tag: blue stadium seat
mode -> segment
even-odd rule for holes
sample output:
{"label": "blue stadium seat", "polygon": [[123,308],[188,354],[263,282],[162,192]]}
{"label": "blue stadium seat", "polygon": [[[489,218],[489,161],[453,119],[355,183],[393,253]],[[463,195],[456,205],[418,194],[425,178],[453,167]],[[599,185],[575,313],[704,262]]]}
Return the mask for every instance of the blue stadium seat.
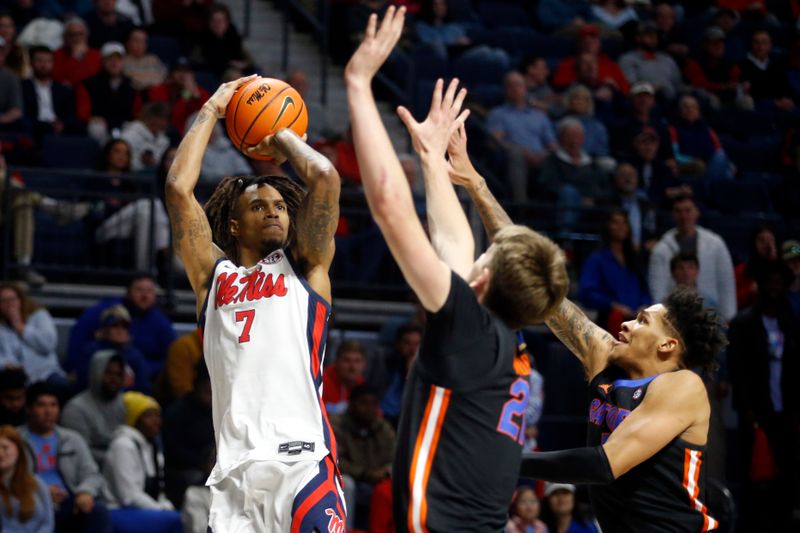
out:
{"label": "blue stadium seat", "polygon": [[512,63],[516,63],[528,55],[536,55],[547,57],[563,58],[571,53],[572,45],[566,38],[559,36],[553,36],[541,34],[529,28],[510,28],[506,29],[497,29],[485,32],[482,36],[484,44],[505,50],[511,58]]}
{"label": "blue stadium seat", "polygon": [[728,156],[736,166],[739,172],[755,171],[764,172],[769,172],[777,169],[779,164],[779,158],[781,143],[780,139],[769,139],[744,141],[740,141],[728,136],[722,136],[721,140]]}
{"label": "blue stadium seat", "polygon": [[509,68],[509,60],[507,55],[501,51],[491,50],[485,47],[476,47],[466,52],[455,61],[452,71],[453,75],[461,80],[468,88],[480,84],[501,82],[505,73]]}
{"label": "blue stadium seat", "polygon": [[447,78],[449,73],[449,68],[448,61],[438,54],[432,52],[430,48],[426,46],[419,46],[410,53],[415,69],[416,80],[434,80],[438,78]]}
{"label": "blue stadium seat", "polygon": [[184,54],[182,49],[178,40],[170,36],[156,35],[150,35],[148,42],[148,51],[153,54],[159,57],[166,65],[171,66],[175,64]]}
{"label": "blue stadium seat", "polygon": [[769,212],[773,209],[768,188],[764,183],[749,181],[720,180],[710,183],[710,199],[713,205],[724,213],[735,215],[743,213],[764,213]]}
{"label": "blue stadium seat", "polygon": [[482,2],[478,10],[480,18],[488,28],[523,27],[529,27],[532,22],[528,13],[521,5],[512,3],[502,2]]}
{"label": "blue stadium seat", "polygon": [[474,23],[479,22],[476,14],[473,10],[470,0],[449,0],[448,5],[448,14],[453,21]]}
{"label": "blue stadium seat", "polygon": [[203,71],[195,71],[195,79],[198,85],[206,90],[210,93],[208,94],[212,94],[216,91],[220,84],[220,80],[213,74],[209,72]]}
{"label": "blue stadium seat", "polygon": [[469,88],[469,99],[488,109],[490,109],[503,103],[504,99],[504,88],[502,84],[476,84]]}
{"label": "blue stadium seat", "polygon": [[69,136],[46,136],[43,141],[42,156],[45,166],[53,168],[86,169],[93,169],[96,165],[100,148],[95,141],[89,137]]}

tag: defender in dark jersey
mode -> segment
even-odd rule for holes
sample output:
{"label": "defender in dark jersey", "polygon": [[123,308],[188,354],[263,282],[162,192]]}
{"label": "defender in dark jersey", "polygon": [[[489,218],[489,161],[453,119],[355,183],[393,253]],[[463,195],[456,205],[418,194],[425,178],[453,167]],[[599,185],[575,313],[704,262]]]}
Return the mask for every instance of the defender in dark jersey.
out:
{"label": "defender in dark jersey", "polygon": [[524,434],[524,415],[527,404],[529,364],[526,356],[517,358],[514,330],[523,325],[542,321],[559,305],[569,287],[563,256],[553,242],[527,228],[511,226],[498,233],[492,246],[474,262],[474,238],[447,174],[447,163],[444,157],[452,132],[464,123],[466,113],[459,114],[466,91],[457,92],[457,81],[452,82],[444,94],[442,81],[437,82],[429,115],[423,123],[417,123],[406,109],[399,110],[422,162],[425,179],[430,242],[415,213],[409,187],[377,109],[370,87],[371,80],[402,34],[404,9],[389,8],[379,30],[375,14],[370,18],[363,42],[345,69],[354,142],[369,207],[405,277],[427,312],[426,330],[418,356],[411,369],[404,394],[393,474],[396,527],[401,532],[501,532],[506,522],[508,506],[516,484]]}
{"label": "defender in dark jersey", "polygon": [[[636,319],[624,323],[618,340],[591,322],[575,304],[565,299],[546,323],[556,335],[582,362],[590,383],[591,399],[587,448],[532,454],[524,459],[521,472],[524,476],[558,482],[592,484],[590,492],[595,513],[604,532],[710,531],[718,526],[702,502],[705,497],[705,472],[702,468],[709,426],[710,408],[706,390],[699,376],[688,369],[714,366],[716,357],[726,342],[717,312],[703,308],[703,300],[693,291],[682,290],[672,293],[664,304],[657,304],[640,311]],[[452,180],[465,186],[476,205],[489,234],[493,236],[512,223],[468,160],[465,139],[450,155]]]}

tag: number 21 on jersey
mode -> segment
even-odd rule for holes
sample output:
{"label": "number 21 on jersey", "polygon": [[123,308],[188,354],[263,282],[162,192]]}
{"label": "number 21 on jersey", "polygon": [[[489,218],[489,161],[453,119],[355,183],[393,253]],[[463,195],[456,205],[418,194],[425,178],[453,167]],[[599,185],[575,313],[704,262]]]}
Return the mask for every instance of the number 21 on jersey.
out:
{"label": "number 21 on jersey", "polygon": [[509,391],[511,398],[505,402],[496,431],[506,435],[520,444],[524,444],[525,438],[525,412],[528,405],[528,401],[530,390],[530,383],[526,377],[520,377],[511,384]]}

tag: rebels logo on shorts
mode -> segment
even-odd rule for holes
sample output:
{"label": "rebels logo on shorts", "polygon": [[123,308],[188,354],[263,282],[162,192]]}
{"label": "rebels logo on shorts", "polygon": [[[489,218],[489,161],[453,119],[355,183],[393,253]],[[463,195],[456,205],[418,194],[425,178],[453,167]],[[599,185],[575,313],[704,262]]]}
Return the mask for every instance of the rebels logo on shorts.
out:
{"label": "rebels logo on shorts", "polygon": [[346,526],[344,520],[337,515],[335,510],[328,508],[325,510],[325,514],[330,517],[328,524],[328,533],[346,533]]}

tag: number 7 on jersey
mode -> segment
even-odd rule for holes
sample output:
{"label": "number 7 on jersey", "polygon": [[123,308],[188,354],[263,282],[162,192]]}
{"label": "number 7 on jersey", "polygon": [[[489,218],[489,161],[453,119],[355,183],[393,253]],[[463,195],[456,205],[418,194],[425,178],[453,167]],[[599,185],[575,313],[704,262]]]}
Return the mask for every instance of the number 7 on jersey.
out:
{"label": "number 7 on jersey", "polygon": [[255,309],[239,310],[235,314],[235,319],[237,323],[244,321],[244,324],[242,332],[238,339],[239,343],[246,343],[250,341],[250,332],[255,316]]}

